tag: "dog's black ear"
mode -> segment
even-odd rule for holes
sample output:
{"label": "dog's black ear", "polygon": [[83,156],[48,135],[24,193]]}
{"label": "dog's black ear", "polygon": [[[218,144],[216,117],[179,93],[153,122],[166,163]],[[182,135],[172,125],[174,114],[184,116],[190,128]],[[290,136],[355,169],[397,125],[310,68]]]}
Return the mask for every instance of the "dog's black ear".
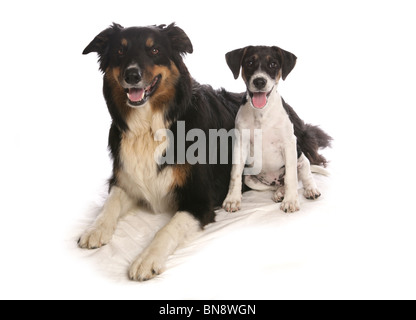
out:
{"label": "dog's black ear", "polygon": [[282,79],[285,80],[288,75],[293,69],[294,68],[296,63],[297,57],[293,54],[278,47],[273,47],[274,50],[276,50],[281,60],[280,62],[282,67]]}
{"label": "dog's black ear", "polygon": [[226,56],[226,61],[233,74],[235,79],[239,78],[240,70],[242,63],[247,47],[239,49],[238,49],[237,49],[227,53]]}
{"label": "dog's black ear", "polygon": [[84,49],[83,54],[88,54],[92,52],[96,52],[100,55],[101,55],[105,52],[110,40],[111,36],[123,29],[124,28],[120,25],[115,23],[113,23],[113,25],[108,28],[104,30],[93,39],[88,46]]}
{"label": "dog's black ear", "polygon": [[171,41],[171,44],[172,48],[182,54],[189,53],[193,53],[193,46],[189,38],[183,30],[175,25],[175,23],[173,23],[165,27],[165,25],[160,25],[159,28],[161,28],[164,33],[168,36]]}

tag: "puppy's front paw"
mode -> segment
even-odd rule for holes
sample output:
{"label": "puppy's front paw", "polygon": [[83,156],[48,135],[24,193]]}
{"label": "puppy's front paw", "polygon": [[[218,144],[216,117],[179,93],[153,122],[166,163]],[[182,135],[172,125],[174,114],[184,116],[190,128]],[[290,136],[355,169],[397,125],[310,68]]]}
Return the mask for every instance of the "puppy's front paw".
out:
{"label": "puppy's front paw", "polygon": [[152,250],[146,250],[134,261],[129,270],[129,279],[136,281],[146,281],[151,279],[162,273],[166,260],[166,256],[162,254],[158,254],[157,252],[152,252]]}
{"label": "puppy's front paw", "polygon": [[281,203],[283,201],[285,192],[285,188],[283,187],[279,187],[275,193],[274,194],[272,198],[272,200],[276,202],[277,203]]}
{"label": "puppy's front paw", "polygon": [[316,188],[305,188],[304,193],[305,198],[312,200],[318,199],[321,195],[320,191]]}
{"label": "puppy's front paw", "polygon": [[280,209],[285,212],[289,212],[292,213],[301,209],[300,208],[299,202],[297,197],[292,198],[288,197],[285,197],[281,205]]}
{"label": "puppy's front paw", "polygon": [[224,201],[222,206],[224,209],[226,211],[230,213],[231,212],[235,212],[239,210],[240,210],[241,205],[242,197],[241,193],[229,193]]}
{"label": "puppy's front paw", "polygon": [[101,247],[109,243],[113,235],[114,231],[112,228],[101,225],[92,227],[85,232],[80,238],[78,242],[79,247],[83,248],[92,249],[96,249]]}

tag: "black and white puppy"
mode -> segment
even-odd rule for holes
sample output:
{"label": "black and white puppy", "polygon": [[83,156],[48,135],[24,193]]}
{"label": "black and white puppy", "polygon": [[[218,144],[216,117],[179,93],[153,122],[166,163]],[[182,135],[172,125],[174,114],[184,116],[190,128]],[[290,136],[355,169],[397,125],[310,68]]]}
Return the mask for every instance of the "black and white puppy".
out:
{"label": "black and white puppy", "polygon": [[[258,174],[244,175],[244,183],[252,189],[257,190],[276,190],[272,200],[281,203],[281,211],[292,212],[299,210],[298,189],[298,176],[303,184],[305,197],[309,199],[317,199],[321,194],[312,176],[310,162],[319,165],[326,164],[325,158],[318,154],[318,149],[329,146],[331,138],[318,127],[306,124],[299,118],[291,107],[284,102],[277,90],[278,83],[281,77],[284,81],[294,67],[297,59],[295,55],[278,47],[251,46],[235,50],[226,54],[226,60],[236,80],[241,72],[247,88],[246,96],[236,118],[236,128],[240,134],[234,149],[234,159],[240,159],[233,165],[228,195],[223,204],[223,208],[227,211],[232,212],[240,209],[242,194],[242,176],[251,150],[255,150],[256,129],[261,131],[261,152],[254,153],[254,163],[262,163]],[[245,130],[251,130],[250,139],[244,139],[241,134]],[[314,171],[321,171],[314,166]]]}

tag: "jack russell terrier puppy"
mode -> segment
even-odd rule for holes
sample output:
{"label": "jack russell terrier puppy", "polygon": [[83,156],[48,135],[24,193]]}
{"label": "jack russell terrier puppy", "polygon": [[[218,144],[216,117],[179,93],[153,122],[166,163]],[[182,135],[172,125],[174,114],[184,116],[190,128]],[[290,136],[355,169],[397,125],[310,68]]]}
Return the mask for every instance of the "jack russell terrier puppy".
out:
{"label": "jack russell terrier puppy", "polygon": [[[238,112],[235,123],[238,137],[234,149],[234,158],[228,195],[223,203],[223,208],[229,212],[234,212],[240,209],[242,194],[242,180],[244,171],[244,183],[250,188],[256,190],[275,190],[273,201],[282,203],[280,209],[286,212],[294,212],[299,210],[298,189],[298,178],[302,181],[304,189],[304,196],[308,199],[317,199],[321,194],[313,178],[311,170],[316,173],[327,174],[326,170],[318,166],[327,164],[326,159],[318,153],[318,149],[330,146],[331,137],[318,127],[303,122],[289,105],[282,99],[277,90],[277,86],[281,77],[284,81],[296,64],[296,56],[278,47],[251,46],[232,51],[226,54],[226,60],[236,80],[241,72],[247,88],[247,93]],[[250,150],[255,150],[255,143],[260,135],[261,151],[254,154],[254,163],[261,163],[261,169],[255,170],[247,161],[251,154]],[[250,130],[250,135],[248,139],[244,139],[241,133],[245,130]]]}

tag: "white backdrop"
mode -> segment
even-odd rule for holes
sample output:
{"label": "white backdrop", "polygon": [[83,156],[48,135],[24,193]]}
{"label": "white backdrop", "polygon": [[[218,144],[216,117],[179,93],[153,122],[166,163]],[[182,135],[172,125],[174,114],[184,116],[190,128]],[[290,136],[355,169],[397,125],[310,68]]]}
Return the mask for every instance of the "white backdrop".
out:
{"label": "white backdrop", "polygon": [[[0,167],[1,171],[0,298],[229,298],[416,298],[416,268],[415,245],[416,203],[412,202],[415,175],[413,170],[416,55],[414,9],[412,1],[235,1],[103,1],[94,2],[18,1],[0,3],[1,47]],[[286,252],[276,251],[286,257],[294,257],[275,279],[265,279],[260,268],[255,275],[243,263],[235,276],[226,266],[236,264],[214,254],[222,242],[241,244],[235,251],[243,257],[246,247],[256,251],[268,237],[247,240],[247,232],[257,232],[255,227],[215,239],[205,252],[189,258],[192,267],[207,268],[196,276],[190,276],[187,269],[166,285],[163,278],[143,284],[111,279],[97,271],[97,266],[78,252],[74,243],[81,224],[90,221],[92,209],[101,203],[111,168],[107,150],[107,135],[110,121],[101,92],[102,83],[95,55],[81,56],[82,50],[97,34],[113,22],[128,26],[177,23],[193,41],[194,53],[185,59],[190,72],[200,82],[234,91],[244,91],[243,82],[234,80],[224,58],[225,52],[251,44],[277,45],[299,56],[296,68],[280,86],[280,93],[305,121],[320,125],[335,138],[334,148],[326,153],[331,162],[332,178],[323,181],[328,194],[322,202],[325,214],[298,216],[293,226],[285,225],[279,239],[287,235],[292,241]],[[308,253],[302,242],[308,243],[315,234],[325,246]],[[198,264],[199,260],[213,259],[213,268]],[[298,254],[306,263],[300,268],[293,264]],[[177,291],[182,285],[191,290],[185,294]],[[252,259],[262,259],[261,254],[255,254]],[[289,237],[293,233],[299,236],[296,240]],[[223,286],[236,288],[223,291]]]}

